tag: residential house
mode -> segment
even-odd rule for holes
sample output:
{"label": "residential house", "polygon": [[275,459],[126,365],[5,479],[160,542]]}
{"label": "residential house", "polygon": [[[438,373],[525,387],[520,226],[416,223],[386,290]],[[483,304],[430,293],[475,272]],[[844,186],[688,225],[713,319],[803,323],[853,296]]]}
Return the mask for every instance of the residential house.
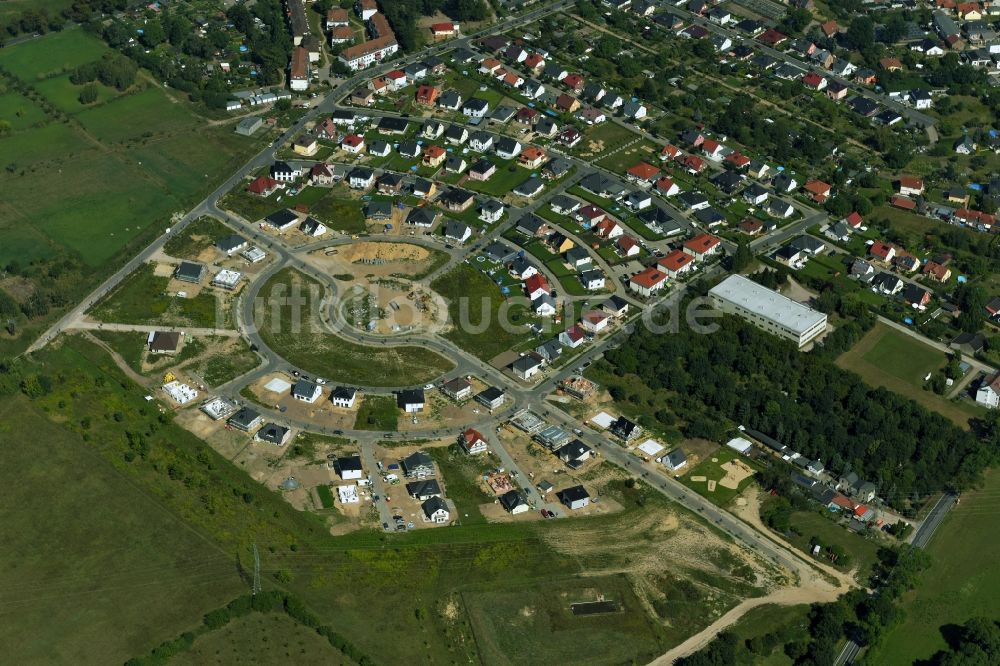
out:
{"label": "residential house", "polygon": [[667,275],[654,267],[649,267],[630,277],[629,282],[629,287],[638,294],[645,297],[650,297],[661,289],[666,285]]}
{"label": "residential house", "polygon": [[444,501],[439,497],[433,497],[422,503],[421,508],[428,522],[439,524],[445,524],[449,522],[450,518],[450,513]]}
{"label": "residential house", "polygon": [[590,502],[590,498],[589,494],[582,485],[577,485],[563,490],[558,495],[561,502],[570,510],[576,510],[584,508],[588,506]]}
{"label": "residential house", "polygon": [[336,408],[352,409],[357,395],[357,390],[350,387],[338,386],[331,391],[330,400]]}
{"label": "residential house", "polygon": [[397,392],[397,407],[407,413],[415,413],[423,410],[426,402],[423,389],[407,389]]}

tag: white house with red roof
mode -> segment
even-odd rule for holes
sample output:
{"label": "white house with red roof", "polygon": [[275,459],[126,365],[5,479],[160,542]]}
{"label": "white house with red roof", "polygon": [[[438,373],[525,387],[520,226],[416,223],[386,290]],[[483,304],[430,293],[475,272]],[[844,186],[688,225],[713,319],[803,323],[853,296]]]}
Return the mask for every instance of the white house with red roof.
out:
{"label": "white house with red roof", "polygon": [[724,155],[725,146],[712,139],[706,139],[701,146],[702,151],[708,159],[715,161],[721,161]]}
{"label": "white house with red roof", "polygon": [[453,22],[439,22],[431,25],[430,30],[435,40],[442,40],[457,36],[460,34],[460,24]]}
{"label": "white house with red roof", "polygon": [[856,230],[860,228],[863,222],[863,218],[856,210],[841,220],[841,221],[849,227]]}
{"label": "white house with red roof", "polygon": [[629,287],[636,293],[642,296],[648,297],[653,295],[665,286],[667,282],[667,275],[655,267],[649,267],[632,276],[629,280]]}
{"label": "white house with red roof", "polygon": [[594,233],[599,237],[606,240],[610,240],[615,239],[624,234],[624,230],[617,220],[611,217],[606,217],[593,227]]}
{"label": "white house with red roof", "polygon": [[545,276],[539,273],[531,276],[526,279],[524,283],[527,297],[533,301],[541,296],[551,294],[552,289],[550,284]]}
{"label": "white house with red roof", "polygon": [[607,213],[602,208],[589,204],[578,209],[575,214],[577,221],[593,226],[599,224],[607,218]]}
{"label": "white house with red roof", "polygon": [[662,176],[656,180],[655,187],[656,191],[663,196],[668,197],[677,195],[680,191],[679,186],[670,178],[666,176]]}
{"label": "white house with red roof", "polygon": [[280,182],[267,176],[260,176],[251,181],[247,189],[251,193],[263,197],[267,197],[275,191],[283,187]]}
{"label": "white house with red roof", "polygon": [[688,240],[683,243],[683,251],[698,260],[702,260],[712,255],[717,254],[721,247],[721,242],[719,238],[708,234],[701,234]]}
{"label": "white house with red roof", "polygon": [[678,249],[675,249],[657,261],[657,267],[671,278],[676,279],[681,276],[694,270],[696,265],[695,260],[693,255]]}
{"label": "white house with red roof", "polygon": [[586,340],[586,336],[583,330],[577,325],[573,325],[573,326],[559,334],[558,339],[565,346],[569,348],[574,349],[582,345]]}
{"label": "white house with red roof", "polygon": [[365,149],[365,140],[363,136],[355,134],[348,134],[343,139],[341,143],[341,148],[346,152],[353,154],[359,154]]}
{"label": "white house with red roof", "polygon": [[627,176],[631,181],[635,182],[641,186],[648,187],[654,182],[660,173],[659,169],[645,162],[641,162],[628,169]]}
{"label": "white house with red roof", "polygon": [[879,241],[874,241],[869,248],[869,255],[884,262],[890,262],[896,255],[896,249],[892,245]]}
{"label": "white house with red roof", "polygon": [[480,432],[473,428],[469,428],[460,435],[459,439],[459,443],[468,454],[473,455],[484,453],[488,450],[488,444]]}
{"label": "white house with red roof", "polygon": [[616,240],[616,250],[624,257],[632,257],[640,255],[641,247],[639,241],[629,235],[623,235]]}
{"label": "white house with red roof", "polygon": [[582,329],[591,333],[597,334],[603,332],[608,328],[611,318],[606,312],[596,310],[592,310],[583,314],[579,324]]}
{"label": "white house with red roof", "polygon": [[670,160],[676,159],[681,152],[679,148],[673,145],[668,143],[662,148],[660,155],[660,159],[665,161]]}
{"label": "white house with red roof", "polygon": [[386,74],[385,77],[387,79],[390,90],[394,92],[403,89],[408,83],[407,76],[402,70],[393,70]]}

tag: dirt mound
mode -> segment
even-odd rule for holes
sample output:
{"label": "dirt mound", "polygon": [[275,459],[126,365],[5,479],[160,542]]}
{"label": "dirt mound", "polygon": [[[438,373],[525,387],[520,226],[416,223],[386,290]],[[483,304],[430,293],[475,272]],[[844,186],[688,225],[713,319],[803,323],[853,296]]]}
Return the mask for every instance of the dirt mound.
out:
{"label": "dirt mound", "polygon": [[416,262],[426,260],[430,254],[428,250],[416,245],[401,243],[360,242],[339,248],[341,259],[348,263],[366,263],[374,261],[387,262]]}

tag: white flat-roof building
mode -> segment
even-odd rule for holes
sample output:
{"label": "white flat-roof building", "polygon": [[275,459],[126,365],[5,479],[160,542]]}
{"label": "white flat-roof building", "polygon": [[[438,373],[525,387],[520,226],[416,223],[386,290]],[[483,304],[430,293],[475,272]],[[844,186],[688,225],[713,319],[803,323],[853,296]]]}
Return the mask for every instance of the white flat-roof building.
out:
{"label": "white flat-roof building", "polygon": [[253,246],[241,253],[241,256],[251,263],[256,263],[266,258],[266,253],[257,246]]}
{"label": "white flat-roof building", "polygon": [[740,275],[732,275],[708,291],[713,304],[725,313],[735,314],[764,330],[775,335],[794,341],[801,348],[825,331],[827,323],[827,315],[797,302]]}

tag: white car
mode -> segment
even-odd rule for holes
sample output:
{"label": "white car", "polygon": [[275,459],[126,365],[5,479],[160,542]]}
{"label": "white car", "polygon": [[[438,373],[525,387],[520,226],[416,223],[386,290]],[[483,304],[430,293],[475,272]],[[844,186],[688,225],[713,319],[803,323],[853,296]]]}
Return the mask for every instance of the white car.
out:
{"label": "white car", "polygon": [[427,384],[422,388],[425,390],[432,390],[434,389],[434,385],[432,384]]}

